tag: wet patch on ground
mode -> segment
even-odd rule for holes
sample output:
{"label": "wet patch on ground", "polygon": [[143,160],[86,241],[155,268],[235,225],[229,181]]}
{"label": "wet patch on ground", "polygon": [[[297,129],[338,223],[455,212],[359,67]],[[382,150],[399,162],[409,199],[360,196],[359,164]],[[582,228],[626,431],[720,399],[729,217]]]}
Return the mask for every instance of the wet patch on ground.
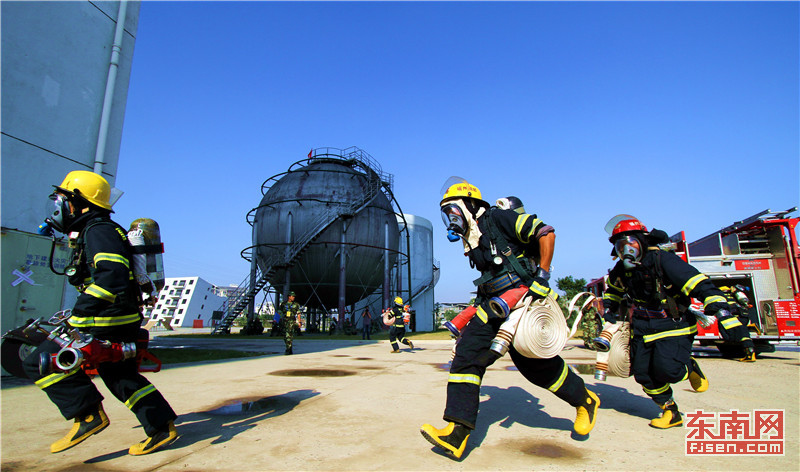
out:
{"label": "wet patch on ground", "polygon": [[367,357],[359,357],[355,358],[355,360],[373,360],[373,358]]}
{"label": "wet patch on ground", "polygon": [[451,363],[447,362],[449,363],[435,363],[429,364],[436,368],[442,370],[447,371],[449,372],[451,364]]}
{"label": "wet patch on ground", "polygon": [[508,442],[508,445],[511,449],[519,451],[527,455],[550,459],[581,460],[584,456],[577,449],[565,446],[553,441],[539,440],[513,440]]}
{"label": "wet patch on ground", "polygon": [[250,416],[267,414],[270,416],[277,414],[282,414],[291,410],[304,400],[320,394],[316,391],[312,390],[300,390],[294,392],[266,397],[261,397],[253,396],[236,398],[223,401],[206,410],[199,412],[205,415],[216,416]]}
{"label": "wet patch on ground", "polygon": [[282,409],[290,408],[297,402],[292,402],[284,397],[277,396],[273,397],[249,397],[227,400],[223,404],[215,406],[203,412],[207,414],[215,416],[225,416],[238,415],[250,413],[257,413]]}
{"label": "wet patch on ground", "polygon": [[269,373],[269,375],[282,376],[305,377],[339,377],[355,375],[356,373],[351,371],[334,369],[290,369],[288,370],[280,370]]}

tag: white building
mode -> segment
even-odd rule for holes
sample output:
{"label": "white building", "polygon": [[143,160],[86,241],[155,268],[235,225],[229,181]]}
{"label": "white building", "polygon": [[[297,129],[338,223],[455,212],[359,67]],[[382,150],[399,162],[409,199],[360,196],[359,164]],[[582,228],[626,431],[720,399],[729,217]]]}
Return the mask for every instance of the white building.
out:
{"label": "white building", "polygon": [[166,320],[174,327],[210,327],[214,310],[219,310],[226,298],[215,295],[215,286],[198,277],[185,277],[183,278],[166,278],[165,286],[159,294],[155,307],[146,311],[145,316],[154,321],[161,320]]}

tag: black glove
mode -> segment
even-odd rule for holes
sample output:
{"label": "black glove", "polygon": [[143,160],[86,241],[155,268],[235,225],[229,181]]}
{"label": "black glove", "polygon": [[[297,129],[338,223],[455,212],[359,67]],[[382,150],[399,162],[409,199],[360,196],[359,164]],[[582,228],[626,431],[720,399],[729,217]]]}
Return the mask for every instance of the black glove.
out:
{"label": "black glove", "polygon": [[604,321],[611,323],[616,323],[617,321],[617,317],[616,313],[609,309],[606,309],[602,317]]}
{"label": "black glove", "polygon": [[546,298],[548,294],[552,291],[549,286],[549,282],[544,278],[539,276],[538,271],[536,276],[534,276],[533,281],[529,289],[534,301],[540,299]]}

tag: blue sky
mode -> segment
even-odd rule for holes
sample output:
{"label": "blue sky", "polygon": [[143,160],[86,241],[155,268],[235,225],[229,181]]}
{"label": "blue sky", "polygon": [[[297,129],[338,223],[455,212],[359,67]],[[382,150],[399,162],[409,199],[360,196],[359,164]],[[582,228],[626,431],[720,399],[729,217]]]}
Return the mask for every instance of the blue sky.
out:
{"label": "blue sky", "polygon": [[799,37],[798,2],[142,2],[141,6],[116,187],[127,192],[114,208],[121,223],[147,214],[161,223],[167,276],[199,276],[217,285],[237,284],[247,276],[249,266],[239,252],[253,243],[245,215],[261,201],[260,184],[303,158],[311,148],[356,146],[371,154],[394,179],[396,196],[404,212],[427,218],[434,226],[434,255],[443,268],[435,299],[440,302],[467,301],[478,273],[470,269],[459,244],[448,244],[438,210],[441,186],[450,175],[462,176],[478,187],[488,202],[509,194],[521,197],[527,210],[555,227],[557,236],[553,277],[601,277],[613,264],[603,226],[614,214],[629,213],[670,234],[683,230],[690,242],[767,208],[784,211],[800,201]]}

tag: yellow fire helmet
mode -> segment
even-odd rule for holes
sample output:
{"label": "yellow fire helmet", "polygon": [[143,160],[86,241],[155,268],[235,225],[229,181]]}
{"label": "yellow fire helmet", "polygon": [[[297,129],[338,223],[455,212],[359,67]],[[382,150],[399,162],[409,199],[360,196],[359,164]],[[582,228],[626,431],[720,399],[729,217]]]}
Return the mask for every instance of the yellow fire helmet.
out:
{"label": "yellow fire helmet", "polygon": [[400,298],[399,296],[394,299],[394,303],[399,306],[401,306],[403,305],[403,301],[401,297]]}
{"label": "yellow fire helmet", "polygon": [[446,181],[442,189],[444,194],[442,198],[442,202],[456,198],[471,198],[483,201],[481,193],[479,189],[473,185],[469,183],[464,179],[460,177],[453,176]]}
{"label": "yellow fire helmet", "polygon": [[109,210],[113,209],[110,202],[111,194],[111,188],[108,182],[100,175],[93,172],[80,170],[68,172],[60,186],[55,186],[57,189],[70,195],[78,195],[94,205]]}

